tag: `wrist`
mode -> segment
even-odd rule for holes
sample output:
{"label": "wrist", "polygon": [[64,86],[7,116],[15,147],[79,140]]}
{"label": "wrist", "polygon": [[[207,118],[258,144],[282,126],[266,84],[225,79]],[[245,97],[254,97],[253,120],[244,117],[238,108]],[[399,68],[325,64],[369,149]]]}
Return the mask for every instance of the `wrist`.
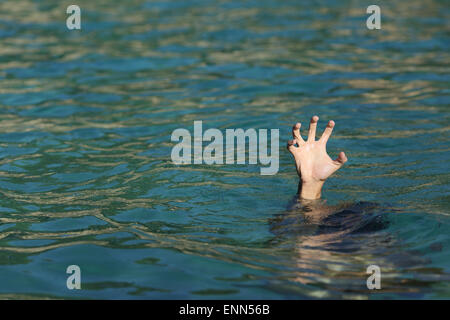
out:
{"label": "wrist", "polygon": [[305,199],[311,200],[320,199],[321,195],[321,191],[324,183],[324,181],[301,181],[301,188],[299,183],[299,192],[300,198]]}

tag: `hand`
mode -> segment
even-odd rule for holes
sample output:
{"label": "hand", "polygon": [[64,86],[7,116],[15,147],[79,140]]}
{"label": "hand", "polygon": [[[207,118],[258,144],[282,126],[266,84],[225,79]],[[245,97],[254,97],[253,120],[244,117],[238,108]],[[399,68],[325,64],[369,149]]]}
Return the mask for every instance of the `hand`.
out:
{"label": "hand", "polygon": [[335,125],[334,121],[330,120],[319,141],[315,140],[316,129],[319,116],[313,116],[310,123],[308,137],[307,141],[304,141],[300,134],[301,123],[297,123],[293,128],[293,135],[294,139],[289,141],[287,147],[291,154],[294,156],[297,172],[301,180],[301,188],[300,197],[306,199],[319,199],[321,195],[321,190],[325,180],[341,167],[347,160],[345,153],[341,152],[336,160],[332,160],[327,153],[326,148],[326,144],[330,136]]}

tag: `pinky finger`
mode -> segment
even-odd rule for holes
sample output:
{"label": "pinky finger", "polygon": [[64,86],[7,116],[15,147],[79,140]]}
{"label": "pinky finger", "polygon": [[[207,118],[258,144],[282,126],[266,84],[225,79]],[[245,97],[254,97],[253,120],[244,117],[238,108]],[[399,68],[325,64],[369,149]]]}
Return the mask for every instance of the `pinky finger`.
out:
{"label": "pinky finger", "polygon": [[294,145],[298,143],[296,139],[292,139],[294,140],[289,140],[287,144],[287,149],[292,152],[294,150],[297,148],[297,147]]}

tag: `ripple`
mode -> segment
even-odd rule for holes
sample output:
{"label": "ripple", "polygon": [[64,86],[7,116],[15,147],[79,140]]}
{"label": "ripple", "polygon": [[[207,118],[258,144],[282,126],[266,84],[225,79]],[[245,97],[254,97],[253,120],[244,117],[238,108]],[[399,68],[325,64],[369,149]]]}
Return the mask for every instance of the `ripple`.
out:
{"label": "ripple", "polygon": [[[0,2],[0,182],[0,297],[5,299],[118,298],[183,299],[187,298],[264,299],[333,298],[367,299],[378,298],[447,298],[450,292],[439,282],[448,281],[449,180],[448,37],[445,28],[449,9],[439,1],[382,4],[383,29],[373,33],[365,27],[365,3],[358,1],[333,2],[328,0],[300,3],[296,1],[200,1],[186,2],[133,0],[113,6],[108,1],[82,2],[83,28],[81,32],[66,31],[64,21],[65,6],[51,1],[34,2],[26,0],[15,3]],[[280,128],[280,172],[274,176],[260,176],[257,165],[172,165],[170,134],[177,128],[191,129],[197,119],[209,128]],[[289,139],[292,124],[300,120],[304,125],[313,114],[320,115],[319,132],[330,118],[337,122],[328,150],[331,156],[344,149],[349,158],[348,165],[328,181],[323,193],[335,214],[324,221],[304,220],[304,212],[286,207],[297,190],[297,178],[283,141]],[[379,264],[383,271],[383,292],[373,296],[365,287],[367,264]],[[65,291],[66,267],[78,263],[87,277],[80,292]]]}

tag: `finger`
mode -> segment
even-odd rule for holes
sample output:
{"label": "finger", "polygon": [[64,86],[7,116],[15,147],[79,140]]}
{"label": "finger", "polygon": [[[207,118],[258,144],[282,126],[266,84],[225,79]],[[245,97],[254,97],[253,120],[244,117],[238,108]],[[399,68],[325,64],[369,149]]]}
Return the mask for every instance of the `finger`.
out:
{"label": "finger", "polygon": [[294,140],[289,140],[287,144],[287,149],[292,153],[299,147],[295,147],[295,144],[298,143],[296,139],[292,139]]}
{"label": "finger", "polygon": [[327,125],[327,126],[322,135],[319,141],[326,143],[330,137],[332,133],[333,129],[335,125],[335,122],[332,120],[330,120]]}
{"label": "finger", "polygon": [[346,163],[348,159],[347,158],[344,152],[340,152],[338,156],[334,162],[334,163],[340,167]]}
{"label": "finger", "polygon": [[292,131],[293,137],[297,141],[299,145],[303,145],[305,142],[301,136],[300,132],[301,124],[302,123],[296,123],[293,127]]}
{"label": "finger", "polygon": [[315,137],[317,125],[319,118],[318,116],[313,116],[311,119],[309,128],[308,139],[307,141],[310,142],[315,141]]}

